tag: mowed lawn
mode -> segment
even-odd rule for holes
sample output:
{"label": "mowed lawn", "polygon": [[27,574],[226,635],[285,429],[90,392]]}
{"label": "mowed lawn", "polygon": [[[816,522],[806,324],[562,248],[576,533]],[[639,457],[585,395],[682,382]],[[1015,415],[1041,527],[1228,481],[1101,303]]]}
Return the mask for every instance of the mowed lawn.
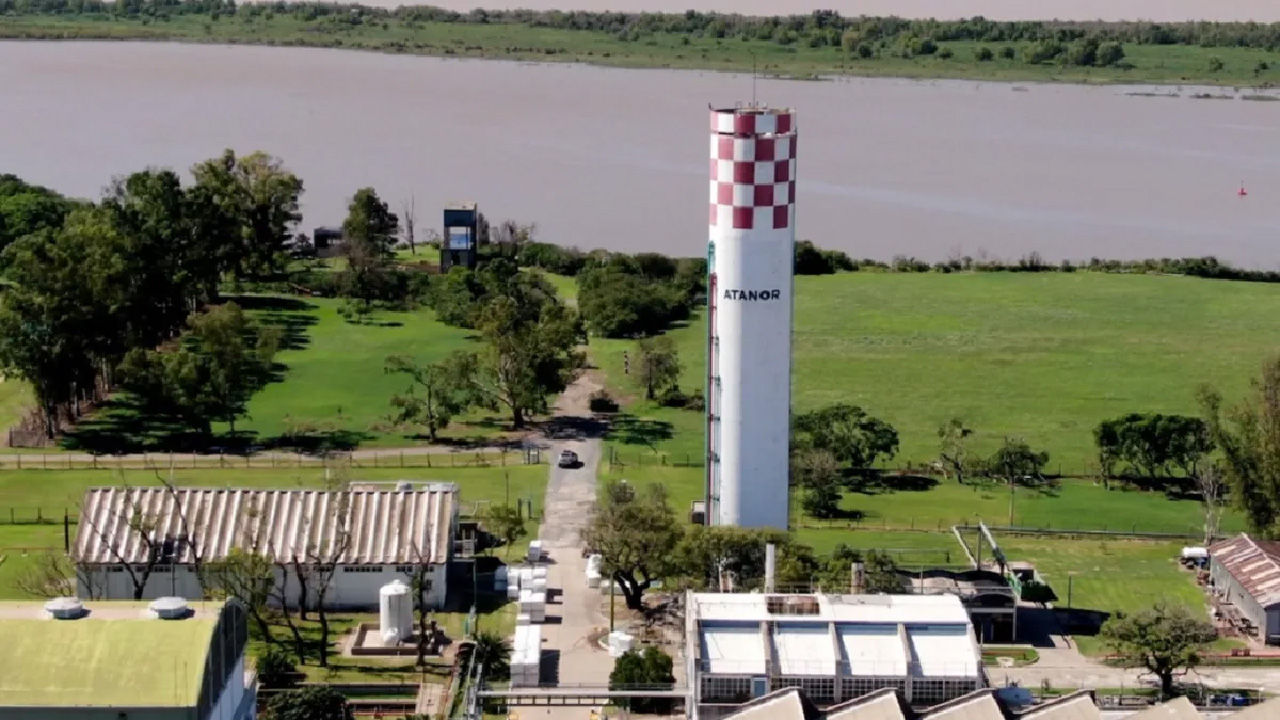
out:
{"label": "mowed lawn", "polygon": [[[1233,403],[1280,344],[1273,319],[1280,308],[1280,286],[1176,277],[1087,273],[1017,273],[909,274],[863,272],[796,279],[792,408],[803,411],[838,402],[856,403],[893,424],[900,433],[900,453],[890,465],[931,463],[937,456],[937,427],[958,415],[975,430],[974,451],[991,452],[1005,436],[1019,436],[1051,453],[1048,471],[1076,475],[1092,473],[1092,430],[1101,420],[1130,412],[1195,413],[1195,388],[1204,381],[1216,384]],[[650,432],[609,438],[633,451],[655,450],[677,454],[702,453],[703,435],[701,413],[660,408],[639,401],[626,409],[651,423]],[[685,366],[680,385],[687,390],[705,386],[705,323],[699,316],[689,326],[672,331]],[[622,375],[622,351],[634,351],[634,342],[592,339],[592,356],[622,398],[633,401],[642,394],[632,378]]]}
{"label": "mowed lawn", "polygon": [[[300,433],[351,433],[364,445],[411,445],[411,440],[390,425],[390,398],[410,386],[407,376],[384,373],[385,358],[394,354],[407,355],[422,363],[436,362],[456,350],[479,349],[468,331],[438,322],[428,308],[410,312],[376,312],[368,324],[351,324],[338,315],[339,300],[306,298],[297,309],[260,311],[256,314],[265,322],[286,324],[297,329],[298,346],[280,353],[277,360],[285,366],[282,382],[271,383],[253,397],[248,407],[248,417],[237,423],[237,429],[256,433],[259,438],[271,438]],[[445,435],[471,435],[478,430],[462,425],[446,430]]]}
{"label": "mowed lawn", "polygon": [[[73,542],[76,530],[74,520],[85,489],[90,487],[126,484],[153,487],[161,482],[156,472],[140,470],[48,470],[25,470],[0,472],[0,556],[7,557],[0,565],[0,598],[22,596],[14,586],[14,579],[35,562],[35,557],[45,550],[62,550],[64,544],[63,515],[69,514],[73,522],[69,530]],[[514,465],[479,468],[375,468],[351,470],[345,479],[387,481],[403,479],[454,482],[460,486],[461,513],[476,517],[490,505],[531,501],[535,519],[542,513],[548,470],[547,465]],[[279,468],[246,470],[228,469],[174,470],[173,480],[177,485],[194,487],[319,488],[326,486],[323,468]],[[515,546],[516,551],[525,548],[529,539],[537,538],[539,523],[537,519],[526,522],[527,537]]]}
{"label": "mowed lawn", "polygon": [[[997,534],[996,539],[1009,561],[1030,561],[1059,597],[1058,607],[1067,607],[1070,584],[1070,607],[1104,612],[1113,615],[1117,612],[1136,612],[1151,608],[1158,601],[1184,605],[1195,611],[1206,612],[1206,599],[1202,590],[1197,587],[1191,572],[1181,569],[1177,560],[1183,543],[1124,540],[1064,540],[1053,538],[1038,539],[1003,537]],[[1077,635],[1075,639],[1082,652],[1091,654],[1103,651],[1102,643],[1095,637]]]}

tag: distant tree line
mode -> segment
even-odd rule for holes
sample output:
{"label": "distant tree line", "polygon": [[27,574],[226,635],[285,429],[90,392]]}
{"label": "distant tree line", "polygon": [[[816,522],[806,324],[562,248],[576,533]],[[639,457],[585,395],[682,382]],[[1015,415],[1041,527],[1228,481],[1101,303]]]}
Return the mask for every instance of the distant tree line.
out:
{"label": "distant tree line", "polygon": [[1105,45],[1115,43],[1280,49],[1280,23],[1184,22],[1180,23],[1075,21],[994,21],[980,17],[958,20],[913,20],[896,17],[847,17],[828,10],[798,15],[764,17],[690,11],[676,14],[568,11],[492,10],[477,9],[464,13],[428,6],[402,6],[393,10],[356,5],[275,2],[237,3],[233,0],[118,0],[0,0],[0,14],[76,15],[87,14],[163,19],[175,15],[200,15],[212,18],[289,16],[302,21],[324,21],[347,26],[390,21],[472,24],[519,24],[537,27],[606,33],[624,41],[638,41],[657,34],[671,34],[702,38],[766,41],[782,45],[827,46],[859,52],[858,48],[900,48],[928,53],[930,44],[961,41],[999,45],[1009,43],[1055,43],[1066,48],[1097,43],[1097,55],[1090,64],[1107,64]]}

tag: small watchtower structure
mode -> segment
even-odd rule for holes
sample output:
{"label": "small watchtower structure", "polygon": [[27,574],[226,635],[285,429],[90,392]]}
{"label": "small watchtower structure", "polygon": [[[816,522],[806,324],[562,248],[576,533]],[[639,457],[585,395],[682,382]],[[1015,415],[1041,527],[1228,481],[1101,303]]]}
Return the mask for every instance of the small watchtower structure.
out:
{"label": "small watchtower structure", "polygon": [[479,252],[479,214],[476,202],[462,202],[445,205],[443,221],[444,229],[440,263],[441,272],[448,272],[454,265],[474,270],[478,266]]}

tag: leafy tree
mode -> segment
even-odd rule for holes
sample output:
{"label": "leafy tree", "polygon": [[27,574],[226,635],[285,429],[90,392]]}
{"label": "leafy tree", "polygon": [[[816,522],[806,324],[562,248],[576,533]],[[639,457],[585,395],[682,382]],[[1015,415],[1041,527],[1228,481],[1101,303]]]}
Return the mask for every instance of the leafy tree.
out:
{"label": "leafy tree", "polygon": [[1039,479],[1042,475],[1044,467],[1049,461],[1049,452],[1035,452],[1024,440],[1006,437],[1002,445],[987,462],[987,471],[991,476],[999,479],[1011,486],[1025,482],[1028,478]]}
{"label": "leafy tree", "polygon": [[881,458],[893,458],[898,448],[898,434],[890,424],[867,414],[859,405],[837,404],[793,417],[793,431],[794,443],[797,449],[809,448],[828,451],[840,462],[853,469],[860,471],[872,466]]}
{"label": "leafy tree", "polygon": [[1085,67],[1095,66],[1101,41],[1095,36],[1090,36],[1073,43],[1067,47],[1062,59],[1064,64]]}
{"label": "leafy tree", "polygon": [[802,505],[805,512],[814,518],[825,519],[837,516],[840,508],[842,476],[837,459],[830,451],[819,449],[804,449],[792,454],[791,469],[792,484],[801,487],[803,491]]}
{"label": "leafy tree", "polygon": [[123,322],[119,313],[118,290],[131,282],[121,258],[125,241],[112,226],[106,213],[94,210],[77,210],[67,218],[65,226],[57,230],[43,229],[12,242],[2,255],[8,286],[0,303],[0,369],[8,376],[22,378],[32,387],[44,420],[46,437],[53,438],[59,430],[63,407],[76,407],[80,396],[93,388],[102,367],[114,365],[122,353]]}
{"label": "leafy tree", "polygon": [[483,670],[485,679],[492,680],[504,679],[510,675],[510,667],[511,647],[507,640],[496,632],[484,630],[478,633],[474,639],[472,651],[477,662],[483,663]]}
{"label": "leafy tree", "polygon": [[585,362],[577,348],[581,327],[576,315],[558,302],[543,303],[537,316],[529,317],[529,305],[510,297],[497,297],[480,311],[478,327],[486,343],[485,349],[466,363],[458,364],[473,369],[467,380],[477,403],[495,410],[502,406],[511,414],[513,428],[522,429],[529,414],[546,412],[548,396],[561,392],[570,383]]}
{"label": "leafy tree", "polygon": [[480,299],[485,295],[485,289],[479,277],[472,270],[454,265],[447,274],[436,276],[431,282],[431,304],[441,322],[458,327],[474,329]]}
{"label": "leafy tree", "polygon": [[946,60],[950,59],[954,57],[954,52],[951,48],[947,47],[943,47],[937,52],[937,56],[939,59]]}
{"label": "leafy tree", "polygon": [[1246,515],[1251,532],[1270,539],[1280,535],[1280,358],[1268,361],[1263,367],[1261,376],[1253,382],[1251,392],[1238,404],[1224,413],[1222,406],[1222,396],[1208,385],[1199,389],[1198,398],[1211,436],[1222,455],[1221,469],[1224,475],[1232,504]]}
{"label": "leafy tree", "polygon": [[[269,613],[268,606],[275,581],[272,560],[261,553],[235,547],[225,557],[208,561],[205,568],[209,580],[208,585],[214,591],[223,595],[236,598],[244,604],[258,636],[269,644],[272,639],[268,618]],[[301,647],[299,658],[305,657],[305,647]],[[260,665],[260,675],[264,672]]]}
{"label": "leafy tree", "polygon": [[611,267],[588,269],[578,276],[578,307],[588,328],[593,334],[604,337],[629,337],[651,335],[664,331],[673,321],[683,319],[689,314],[685,299],[672,282],[660,279],[652,279],[638,273],[627,272]]}
{"label": "leafy tree", "polygon": [[[642,648],[634,648],[626,652],[616,660],[609,679],[611,689],[624,689],[637,686],[670,688],[674,686],[673,661],[671,657],[656,646],[647,645]],[[644,714],[663,714],[671,711],[672,700],[663,698],[636,698],[630,701],[629,709],[633,712]]]}
{"label": "leafy tree", "polygon": [[398,410],[394,420],[399,424],[420,424],[426,428],[430,442],[436,442],[439,431],[447,427],[453,418],[467,409],[470,398],[464,383],[468,370],[463,366],[470,362],[470,357],[463,353],[454,353],[445,359],[428,365],[420,365],[410,357],[402,355],[393,355],[386,358],[384,372],[391,374],[403,374],[410,378],[411,384],[405,391],[392,397],[390,404]]}
{"label": "leafy tree", "polygon": [[974,50],[975,59],[980,62],[988,62],[993,60],[995,56],[993,51],[988,46],[980,46]]}
{"label": "leafy tree", "polygon": [[603,574],[617,583],[629,610],[643,610],[643,594],[655,582],[673,571],[671,550],[676,547],[682,535],[679,523],[669,504],[666,489],[660,484],[649,485],[640,491],[624,481],[609,483],[597,503],[588,526],[583,530],[583,539],[589,548],[603,556]]}
{"label": "leafy tree", "polygon": [[1131,413],[1122,417],[1101,422],[1093,433],[1103,466],[1111,469],[1116,459],[1128,463],[1134,472],[1153,479],[1170,473],[1171,468],[1179,468],[1185,477],[1195,477],[1200,461],[1214,448],[1208,427],[1202,419],[1188,416]]}
{"label": "leafy tree", "polygon": [[1000,51],[1000,58],[1007,60],[1013,60],[1016,56],[1016,51],[1014,47],[1010,46],[1003,46]]}
{"label": "leafy tree", "polygon": [[953,474],[957,480],[958,484],[964,484],[965,473],[969,466],[966,446],[969,437],[973,434],[973,430],[965,426],[963,421],[959,418],[953,418],[944,425],[940,427],[937,433],[940,439],[940,461],[942,465],[944,474]]}
{"label": "leafy tree", "polygon": [[811,547],[794,541],[785,531],[729,526],[712,526],[696,525],[688,528],[672,556],[673,566],[670,571],[683,577],[696,588],[715,587],[718,573],[722,571],[729,574],[738,587],[755,588],[763,584],[765,576],[766,546],[772,543],[775,547],[775,580],[781,586],[808,583],[818,571],[818,563]]}
{"label": "leafy tree", "polygon": [[903,590],[902,580],[896,563],[891,556],[884,552],[872,549],[862,556],[863,568],[862,592],[868,594],[901,594]]}
{"label": "leafy tree", "polygon": [[344,252],[347,264],[340,281],[345,296],[362,301],[366,312],[375,300],[386,299],[394,247],[399,230],[399,219],[371,188],[363,188],[357,192],[349,206],[348,216],[343,224]]}
{"label": "leafy tree", "polygon": [[794,274],[799,275],[822,275],[833,274],[839,271],[848,271],[854,268],[853,262],[846,253],[834,250],[826,250],[819,248],[810,241],[802,240],[795,243],[794,262]]}
{"label": "leafy tree", "polygon": [[1126,56],[1125,51],[1122,44],[1118,42],[1104,42],[1098,48],[1095,62],[1098,67],[1111,67],[1120,64]]}
{"label": "leafy tree", "polygon": [[1225,67],[1224,63],[1218,56],[1211,56],[1208,61],[1208,71],[1212,73],[1217,73],[1222,71]]}
{"label": "leafy tree", "polygon": [[1038,42],[1025,50],[1024,54],[1027,62],[1031,64],[1042,64],[1052,62],[1059,58],[1066,51],[1066,47],[1061,43],[1055,40],[1047,39]]}
{"label": "leafy tree", "polygon": [[674,341],[668,336],[642,339],[637,344],[636,360],[637,364],[637,380],[645,389],[647,400],[655,400],[659,393],[678,384],[681,368],[677,349]]}
{"label": "leafy tree", "polygon": [[265,715],[266,720],[353,720],[354,716],[345,696],[328,685],[314,685],[295,690],[288,690],[272,695],[267,704]]}
{"label": "leafy tree", "polygon": [[286,249],[300,220],[299,199],[303,191],[303,181],[285,169],[280,159],[261,152],[238,157],[230,148],[219,157],[201,163],[192,168],[195,184],[194,191],[210,198],[228,222],[227,233],[218,247],[219,268],[237,279],[259,279],[277,275],[285,269],[288,258]]}
{"label": "leafy tree", "polygon": [[1260,76],[1261,74],[1269,69],[1269,64],[1264,61],[1260,61],[1253,67],[1253,75],[1256,77]]}
{"label": "leafy tree", "polygon": [[138,395],[154,408],[169,412],[205,433],[211,432],[211,419],[226,421],[234,435],[236,419],[245,414],[247,401],[269,380],[273,359],[282,337],[277,327],[259,327],[248,320],[236,303],[226,303],[203,314],[193,315],[190,321],[191,330],[182,347],[172,352],[135,349],[128,354],[121,366],[123,386]]}
{"label": "leafy tree", "polygon": [[1152,608],[1135,614],[1113,617],[1102,626],[1101,635],[1104,641],[1127,665],[1145,668],[1160,680],[1162,696],[1168,697],[1174,694],[1174,678],[1195,668],[1200,662],[1208,644],[1217,638],[1215,627],[1184,606],[1171,606],[1161,601]]}
{"label": "leafy tree", "polygon": [[520,509],[506,504],[490,506],[484,513],[484,524],[489,532],[503,540],[505,546],[508,553],[515,542],[527,535],[525,520]]}
{"label": "leafy tree", "polygon": [[[63,221],[72,208],[72,203],[57,193],[44,187],[28,184],[12,174],[0,174],[0,253],[16,239],[44,230],[58,230],[62,225]],[[4,258],[0,255],[0,268]]]}

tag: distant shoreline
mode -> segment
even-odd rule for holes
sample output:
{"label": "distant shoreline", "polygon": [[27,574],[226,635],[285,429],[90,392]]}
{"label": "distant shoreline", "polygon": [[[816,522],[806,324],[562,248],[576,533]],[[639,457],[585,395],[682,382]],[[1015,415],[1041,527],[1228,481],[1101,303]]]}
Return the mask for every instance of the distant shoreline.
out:
{"label": "distant shoreline", "polygon": [[[232,15],[185,10],[162,16],[135,15],[26,13],[4,16],[0,23],[0,40],[54,41],[63,40],[177,42],[198,44],[330,48],[433,57],[578,64],[617,68],[752,72],[775,79],[816,80],[835,77],[865,77],[1102,85],[1181,85],[1270,89],[1280,84],[1280,52],[1251,47],[1218,47],[1130,42],[1122,40],[1148,26],[1139,24],[1036,24],[1068,40],[971,40],[958,30],[934,34],[963,38],[935,40],[898,28],[894,37],[875,27],[866,31],[814,28],[787,29],[790,18],[727,19],[740,24],[729,28],[683,30],[678,16],[630,16],[619,31],[549,27],[539,13],[504,15],[498,20],[483,22],[429,8],[425,20],[412,8],[389,11],[351,5],[349,17],[329,9],[317,16],[300,6],[291,13],[277,13],[262,6],[242,5]],[[867,22],[915,27],[907,22],[876,19]],[[755,27],[776,27],[772,35]],[[611,16],[600,15],[598,22],[611,22]]]}

